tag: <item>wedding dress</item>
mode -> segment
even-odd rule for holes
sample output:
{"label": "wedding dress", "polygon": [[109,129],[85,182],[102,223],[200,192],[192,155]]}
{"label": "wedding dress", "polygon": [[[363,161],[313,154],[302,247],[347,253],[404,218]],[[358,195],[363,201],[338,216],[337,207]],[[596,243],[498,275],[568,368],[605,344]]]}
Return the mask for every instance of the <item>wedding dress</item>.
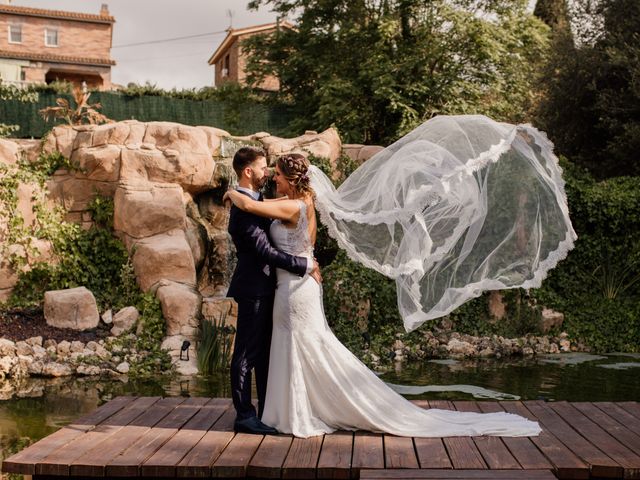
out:
{"label": "wedding dress", "polygon": [[[386,433],[402,436],[431,437],[480,435],[521,436],[537,435],[541,430],[538,424],[517,415],[506,413],[489,413],[485,414],[420,408],[396,393],[372,372],[337,339],[329,328],[323,310],[321,286],[310,276],[301,277],[277,268],[277,285],[273,314],[273,327],[266,399],[262,421],[283,433],[289,433],[299,437],[309,437],[339,430],[361,430]],[[299,219],[294,229],[277,220],[272,223],[270,231],[272,241],[276,247],[293,255],[313,258],[313,246],[310,241],[305,203],[299,200],[300,209]]]}

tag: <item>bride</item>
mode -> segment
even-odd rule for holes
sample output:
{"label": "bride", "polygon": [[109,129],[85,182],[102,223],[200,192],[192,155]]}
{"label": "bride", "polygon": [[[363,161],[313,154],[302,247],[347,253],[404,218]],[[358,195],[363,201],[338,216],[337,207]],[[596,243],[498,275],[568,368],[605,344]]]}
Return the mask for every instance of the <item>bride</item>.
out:
{"label": "bride", "polygon": [[[317,229],[315,207],[332,235],[351,257],[397,280],[398,305],[408,331],[427,320],[441,316],[485,290],[537,286],[545,275],[570,249],[576,236],[570,224],[559,167],[547,138],[531,126],[499,124],[483,116],[435,117],[363,164],[336,191],[327,177],[298,153],[278,157],[274,175],[279,201],[260,202],[232,190],[225,194],[238,208],[273,220],[269,235],[277,248],[294,255],[312,258]],[[393,391],[339,342],[328,326],[323,310],[321,286],[309,276],[300,277],[278,268],[267,390],[262,421],[282,432],[305,438],[341,430],[363,430],[404,436],[431,437],[479,435],[528,436],[540,434],[539,424],[509,413],[484,414],[433,409],[423,410]]]}

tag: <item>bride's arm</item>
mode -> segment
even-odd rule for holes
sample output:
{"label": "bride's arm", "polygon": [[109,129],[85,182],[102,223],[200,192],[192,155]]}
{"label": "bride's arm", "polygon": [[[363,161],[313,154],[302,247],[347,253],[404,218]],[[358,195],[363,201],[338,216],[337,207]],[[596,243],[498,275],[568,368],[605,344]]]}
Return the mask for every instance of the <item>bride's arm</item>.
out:
{"label": "bride's arm", "polygon": [[236,207],[244,211],[263,217],[288,221],[294,221],[300,209],[299,205],[296,201],[287,199],[273,202],[262,202],[254,200],[243,194],[233,190],[229,190],[225,194],[222,201],[231,200]]}
{"label": "bride's arm", "polygon": [[271,199],[264,199],[263,202],[274,202],[286,200],[290,199],[288,197],[288,196],[284,196],[280,197]]}

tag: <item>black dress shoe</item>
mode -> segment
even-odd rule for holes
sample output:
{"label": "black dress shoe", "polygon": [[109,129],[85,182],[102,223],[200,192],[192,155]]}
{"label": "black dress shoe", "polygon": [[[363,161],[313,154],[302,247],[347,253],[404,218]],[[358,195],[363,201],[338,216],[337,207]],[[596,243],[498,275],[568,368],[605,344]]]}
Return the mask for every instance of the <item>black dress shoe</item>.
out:
{"label": "black dress shoe", "polygon": [[264,424],[256,416],[240,420],[236,419],[234,423],[234,431],[237,432],[255,434],[265,435],[274,434],[278,434],[278,431],[274,428]]}

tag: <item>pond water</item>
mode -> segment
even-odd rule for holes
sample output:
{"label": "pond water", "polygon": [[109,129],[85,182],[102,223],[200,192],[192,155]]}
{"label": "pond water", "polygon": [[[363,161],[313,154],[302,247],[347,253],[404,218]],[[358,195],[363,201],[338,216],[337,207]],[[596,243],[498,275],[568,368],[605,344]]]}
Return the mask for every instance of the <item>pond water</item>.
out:
{"label": "pond water", "polygon": [[[556,355],[543,355],[527,359],[520,358],[493,360],[434,360],[405,365],[380,376],[408,399],[488,400],[533,399],[579,401],[640,401],[640,354],[619,354],[596,355],[573,353]],[[92,411],[106,401],[119,395],[160,396],[196,396],[229,397],[230,393],[226,374],[207,378],[200,377],[167,379],[160,378],[137,381],[122,379],[97,380],[89,378],[28,379],[17,387],[6,380],[0,384],[0,420],[0,459],[5,458],[35,441],[48,435],[82,415]]]}

